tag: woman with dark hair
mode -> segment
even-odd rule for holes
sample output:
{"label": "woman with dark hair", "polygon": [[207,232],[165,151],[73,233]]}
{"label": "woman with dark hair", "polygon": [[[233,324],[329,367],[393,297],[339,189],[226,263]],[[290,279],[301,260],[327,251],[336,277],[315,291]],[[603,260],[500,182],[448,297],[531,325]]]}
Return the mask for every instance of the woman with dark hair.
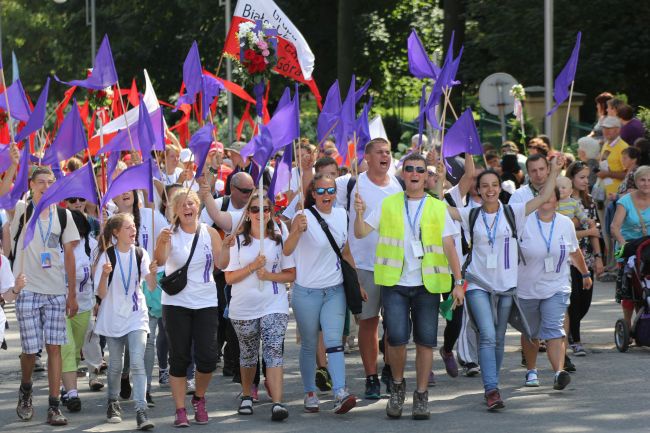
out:
{"label": "woman with dark hair", "polygon": [[592,131],[589,135],[601,141],[602,141],[602,128],[601,124],[603,119],[607,116],[607,102],[615,97],[610,92],[604,92],[595,97],[595,102],[597,118],[596,124],[594,126]]}
{"label": "woman with dark hair", "polygon": [[517,155],[513,154],[504,154],[501,161],[500,165],[502,174],[501,175],[502,182],[511,182],[515,185],[513,191],[508,191],[512,194],[515,190],[519,188],[523,179],[523,174],[521,168],[517,159]]}

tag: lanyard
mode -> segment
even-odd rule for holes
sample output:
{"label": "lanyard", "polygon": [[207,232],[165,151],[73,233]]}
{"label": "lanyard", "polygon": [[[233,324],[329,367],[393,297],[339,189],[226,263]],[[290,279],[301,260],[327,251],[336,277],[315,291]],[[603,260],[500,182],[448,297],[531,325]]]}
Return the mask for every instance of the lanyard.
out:
{"label": "lanyard", "polygon": [[484,223],[489,244],[493,250],[496,239],[496,233],[499,219],[500,215],[500,206],[497,211],[496,215],[492,223],[492,227],[488,226],[486,214],[485,210],[481,208],[481,212],[482,218]]}
{"label": "lanyard", "polygon": [[129,265],[128,278],[126,278],[124,273],[119,251],[115,248],[121,278],[125,292],[125,296],[128,295],[128,292],[131,280],[132,272],[133,258],[133,254],[131,249],[129,252]]}
{"label": "lanyard", "polygon": [[53,216],[51,207],[49,208],[49,212],[48,219],[49,219],[47,231],[45,235],[44,236],[40,220],[40,216],[37,216],[37,221],[41,239],[42,239],[43,245],[47,246],[46,245],[46,241],[50,236],[52,229]]}
{"label": "lanyard", "polygon": [[555,217],[556,217],[555,213],[554,213],[551,225],[549,236],[548,240],[544,234],[540,220],[538,212],[536,212],[536,218],[539,231],[546,245],[547,255],[550,255],[550,251],[553,234],[554,230],[555,222]]}
{"label": "lanyard", "polygon": [[414,239],[417,239],[417,232],[415,227],[417,220],[427,196],[425,195],[420,201],[414,217],[413,221],[411,221],[407,195],[406,197],[406,193],[404,196],[407,219],[409,223],[411,230],[412,235]]}

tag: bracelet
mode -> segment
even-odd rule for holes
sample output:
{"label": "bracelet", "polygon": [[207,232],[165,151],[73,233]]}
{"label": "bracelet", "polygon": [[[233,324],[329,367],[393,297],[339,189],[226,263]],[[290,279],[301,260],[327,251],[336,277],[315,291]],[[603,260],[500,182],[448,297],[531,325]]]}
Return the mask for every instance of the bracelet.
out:
{"label": "bracelet", "polygon": [[591,274],[589,273],[584,273],[583,275],[582,273],[582,278],[584,279],[588,278],[591,278]]}

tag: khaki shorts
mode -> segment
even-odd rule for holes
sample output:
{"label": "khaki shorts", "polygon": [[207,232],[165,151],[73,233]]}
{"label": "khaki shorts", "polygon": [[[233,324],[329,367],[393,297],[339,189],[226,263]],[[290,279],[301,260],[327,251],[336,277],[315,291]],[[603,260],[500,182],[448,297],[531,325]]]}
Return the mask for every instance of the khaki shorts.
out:
{"label": "khaki shorts", "polygon": [[376,285],[374,281],[374,272],[360,269],[357,269],[357,273],[360,284],[367,293],[368,297],[367,301],[363,302],[362,307],[362,311],[359,317],[360,320],[364,320],[374,318],[379,316],[382,307],[381,286]]}

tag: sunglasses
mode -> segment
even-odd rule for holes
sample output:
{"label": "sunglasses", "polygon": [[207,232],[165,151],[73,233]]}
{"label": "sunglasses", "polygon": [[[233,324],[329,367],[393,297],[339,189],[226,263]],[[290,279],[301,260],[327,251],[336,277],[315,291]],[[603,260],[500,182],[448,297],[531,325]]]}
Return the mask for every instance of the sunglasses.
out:
{"label": "sunglasses", "polygon": [[408,165],[410,166],[404,166],[404,170],[405,172],[410,173],[416,172],[419,174],[423,174],[427,171],[425,167]]}
{"label": "sunglasses", "polygon": [[[260,207],[258,206],[251,206],[249,209],[249,213],[254,214],[258,214],[260,211]],[[270,213],[271,211],[271,207],[269,206],[264,206],[263,209],[264,213]]]}
{"label": "sunglasses", "polygon": [[336,187],[331,187],[325,188],[321,187],[319,188],[315,188],[314,191],[316,194],[321,196],[327,193],[328,195],[332,195],[336,194]]}
{"label": "sunglasses", "polygon": [[81,203],[85,203],[86,201],[86,199],[84,198],[69,198],[65,200],[68,201],[66,202],[73,204],[77,202],[78,201]]}
{"label": "sunglasses", "polygon": [[236,186],[234,187],[242,193],[247,195],[252,193],[254,189],[252,188],[241,188]]}

